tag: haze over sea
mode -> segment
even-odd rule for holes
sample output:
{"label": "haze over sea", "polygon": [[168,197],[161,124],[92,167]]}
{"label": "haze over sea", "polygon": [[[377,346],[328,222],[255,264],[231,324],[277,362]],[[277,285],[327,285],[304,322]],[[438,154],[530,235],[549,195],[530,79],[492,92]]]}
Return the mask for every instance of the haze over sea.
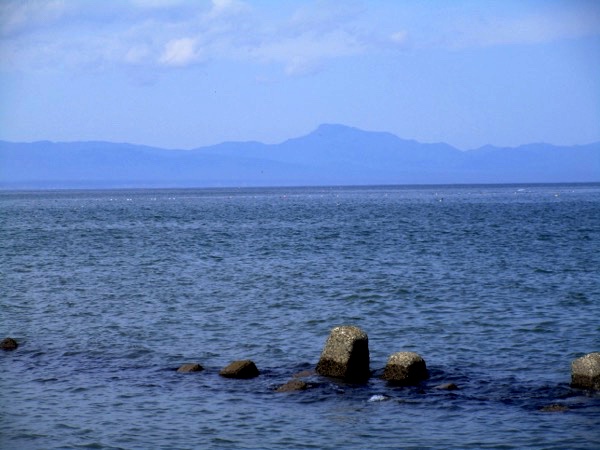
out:
{"label": "haze over sea", "polygon": [[[18,350],[1,354],[0,447],[17,449],[108,448],[146,449],[151,448],[600,448],[600,393],[569,388],[571,360],[600,346],[600,184],[557,185],[423,186],[171,190],[0,192],[1,337],[11,335],[21,343]],[[277,393],[273,390],[300,371],[314,368],[331,327],[353,323],[368,332],[373,378],[360,386],[313,375],[316,388],[294,393]],[[415,350],[426,359],[431,378],[417,387],[391,387],[378,378],[390,353]],[[233,359],[254,359],[262,375],[250,381],[219,378],[218,371]],[[205,371],[182,375],[173,369],[186,362],[200,362]],[[461,389],[448,392],[433,388],[450,381]],[[543,412],[550,404],[566,407],[564,412]]]}

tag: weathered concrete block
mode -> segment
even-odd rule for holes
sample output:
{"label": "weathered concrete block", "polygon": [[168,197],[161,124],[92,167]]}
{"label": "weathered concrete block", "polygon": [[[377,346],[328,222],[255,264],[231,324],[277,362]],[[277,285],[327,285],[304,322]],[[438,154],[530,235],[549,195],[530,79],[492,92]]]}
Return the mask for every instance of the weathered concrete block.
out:
{"label": "weathered concrete block", "polygon": [[181,373],[185,373],[196,372],[204,370],[204,369],[200,364],[194,363],[187,363],[180,366],[177,370],[177,372]]}
{"label": "weathered concrete block", "polygon": [[425,362],[421,356],[414,352],[398,352],[390,355],[382,376],[383,379],[393,383],[404,384],[415,384],[423,380],[428,378],[428,374]]}
{"label": "weathered concrete block", "polygon": [[370,378],[368,338],[367,334],[359,328],[354,326],[340,326],[332,329],[326,343],[316,368],[317,373],[324,376],[343,378],[349,381],[363,381]]}
{"label": "weathered concrete block", "polygon": [[220,371],[219,375],[227,378],[231,378],[246,379],[257,377],[259,375],[259,371],[256,366],[254,362],[250,360],[239,360],[231,363]]}
{"label": "weathered concrete block", "polygon": [[8,337],[7,337],[0,342],[0,347],[1,349],[6,351],[10,351],[14,350],[18,348],[18,344],[16,340],[12,338]]}
{"label": "weathered concrete block", "polygon": [[595,353],[590,353],[574,360],[571,365],[571,375],[572,379],[571,384],[573,387],[589,389],[600,390],[600,352],[593,352]]}

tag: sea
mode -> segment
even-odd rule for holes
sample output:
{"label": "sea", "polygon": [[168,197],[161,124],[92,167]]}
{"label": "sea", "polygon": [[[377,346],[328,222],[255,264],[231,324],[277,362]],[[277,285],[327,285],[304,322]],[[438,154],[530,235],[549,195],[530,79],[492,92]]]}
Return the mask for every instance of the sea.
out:
{"label": "sea", "polygon": [[[544,185],[387,186],[353,187],[0,191],[0,338],[11,336],[21,344],[17,350],[0,352],[0,448],[5,449],[382,449],[409,448],[480,449],[600,449],[600,392],[570,388],[570,364],[575,358],[600,349],[600,184],[554,184]],[[369,335],[371,379],[355,385],[312,373],[333,326],[356,325]],[[388,357],[398,351],[417,351],[426,362],[430,378],[415,386],[391,386],[380,378]],[[220,377],[218,372],[233,360],[252,359],[261,375],[244,381]],[[310,390],[277,393],[278,387],[305,371]],[[200,363],[204,371],[182,374],[175,370],[184,363]],[[444,383],[456,383],[458,390],[438,389]]]}

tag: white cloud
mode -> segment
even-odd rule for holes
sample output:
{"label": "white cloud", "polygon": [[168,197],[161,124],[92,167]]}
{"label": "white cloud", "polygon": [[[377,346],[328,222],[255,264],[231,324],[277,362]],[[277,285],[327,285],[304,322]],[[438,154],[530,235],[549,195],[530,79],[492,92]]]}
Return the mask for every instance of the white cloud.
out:
{"label": "white cloud", "polygon": [[185,66],[199,61],[199,53],[197,49],[197,43],[195,39],[189,38],[182,38],[180,39],[175,39],[167,42],[162,53],[159,58],[159,63],[168,66]]}
{"label": "white cloud", "polygon": [[[183,67],[211,60],[223,60],[280,64],[286,74],[293,75],[312,73],[331,59],[358,54],[365,50],[366,43],[357,28],[348,26],[357,16],[358,8],[321,1],[312,6],[302,6],[297,10],[271,21],[266,17],[270,11],[257,12],[242,0],[212,0],[205,3],[162,0],[131,0],[126,4],[121,2],[97,4],[55,0],[43,3],[44,16],[51,17],[50,13],[54,7],[63,14],[65,9],[75,11],[57,28],[44,30],[30,20],[28,26],[29,35],[3,43],[2,53],[11,55],[11,64],[25,64],[31,66],[31,61],[61,61],[73,66],[79,58],[85,68],[94,63],[101,67],[111,64],[125,64],[168,67]],[[12,9],[4,8],[6,17],[16,24],[28,17],[28,10],[12,2]],[[41,48],[32,44],[35,40],[45,42],[52,51],[36,57]]]}

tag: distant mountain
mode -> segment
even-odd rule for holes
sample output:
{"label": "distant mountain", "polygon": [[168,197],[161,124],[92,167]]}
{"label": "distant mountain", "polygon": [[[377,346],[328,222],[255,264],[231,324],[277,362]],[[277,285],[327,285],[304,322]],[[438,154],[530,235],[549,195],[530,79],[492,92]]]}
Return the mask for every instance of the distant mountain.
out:
{"label": "distant mountain", "polygon": [[600,182],[600,143],[576,146],[555,146],[547,144],[531,144],[513,148],[484,147],[468,151],[461,151],[445,143],[426,144],[400,138],[390,133],[364,131],[346,126],[325,124],[305,136],[270,145],[254,142],[230,142],[189,150],[169,150],[144,146],[103,142],[82,142],[60,143],[47,142],[21,143],[0,142],[0,188],[183,187],[328,185],[491,183]]}

